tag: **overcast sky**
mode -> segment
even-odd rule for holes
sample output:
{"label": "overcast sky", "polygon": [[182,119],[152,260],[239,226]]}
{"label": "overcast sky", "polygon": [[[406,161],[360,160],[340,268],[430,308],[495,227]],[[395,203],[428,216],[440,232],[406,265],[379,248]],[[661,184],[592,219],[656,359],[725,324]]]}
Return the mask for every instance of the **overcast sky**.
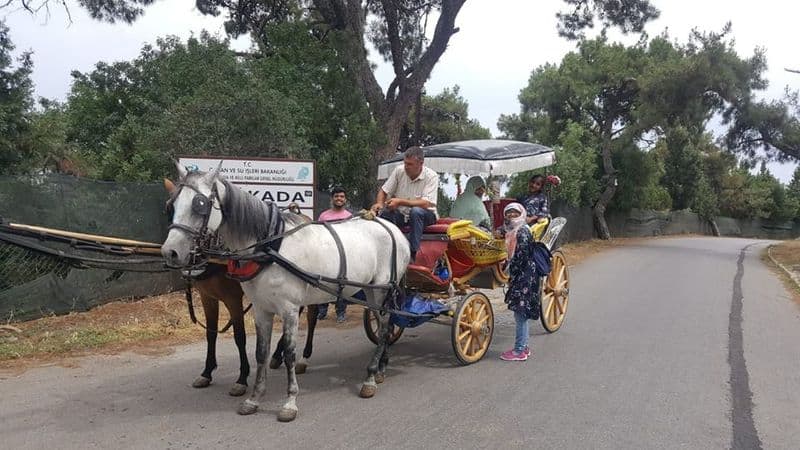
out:
{"label": "overcast sky", "polygon": [[[460,31],[452,37],[449,47],[437,65],[426,87],[428,93],[435,94],[448,86],[459,85],[470,106],[470,114],[496,134],[498,116],[519,111],[517,96],[534,68],[548,62],[556,63],[576,45],[557,36],[555,15],[565,4],[559,0],[468,0],[456,20]],[[204,29],[223,35],[222,19],[203,16],[196,10],[192,0],[157,0],[136,23],[111,25],[92,21],[74,1],[67,0],[72,16],[72,25],[63,10],[54,1],[48,18],[43,12],[33,18],[25,11],[2,10],[17,50],[33,50],[36,95],[64,100],[69,90],[72,70],[89,71],[97,61],[127,60],[137,56],[143,44],[154,42],[159,36],[176,35],[185,38]],[[647,31],[652,37],[667,28],[672,37],[685,41],[691,29],[720,30],[727,21],[732,21],[737,50],[741,56],[750,56],[756,47],[765,47],[769,68],[766,75],[771,87],[760,95],[765,98],[781,98],[785,86],[800,89],[800,75],[784,71],[785,67],[800,68],[800,57],[793,34],[800,11],[800,3],[789,0],[763,0],[757,3],[714,0],[653,0],[661,12],[661,18],[648,25]],[[771,164],[772,172],[785,182],[789,181],[796,164],[779,165]],[[379,81],[386,87],[391,79],[391,67],[381,63],[377,74]],[[248,42],[241,38],[232,46],[246,49]],[[624,42],[633,43],[636,37],[623,38]]]}

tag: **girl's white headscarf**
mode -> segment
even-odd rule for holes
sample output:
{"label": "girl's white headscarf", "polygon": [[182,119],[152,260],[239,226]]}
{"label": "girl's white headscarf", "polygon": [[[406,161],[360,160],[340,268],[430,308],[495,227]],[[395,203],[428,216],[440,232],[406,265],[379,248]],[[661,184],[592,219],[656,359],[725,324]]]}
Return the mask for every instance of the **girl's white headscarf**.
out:
{"label": "girl's white headscarf", "polygon": [[503,212],[504,216],[509,210],[516,210],[521,214],[516,218],[509,221],[507,220],[505,224],[505,241],[509,259],[513,257],[517,241],[517,232],[521,226],[526,225],[526,212],[524,207],[520,203],[514,202],[509,204],[505,207]]}

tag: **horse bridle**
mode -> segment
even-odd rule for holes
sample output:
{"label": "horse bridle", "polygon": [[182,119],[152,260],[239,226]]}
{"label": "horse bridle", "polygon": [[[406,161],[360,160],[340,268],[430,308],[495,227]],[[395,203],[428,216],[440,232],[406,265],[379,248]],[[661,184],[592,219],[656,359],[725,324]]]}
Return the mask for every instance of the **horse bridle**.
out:
{"label": "horse bridle", "polygon": [[[208,230],[208,225],[210,218],[212,209],[216,209],[224,216],[219,198],[216,181],[212,185],[210,196],[206,196],[195,187],[185,183],[177,183],[178,189],[174,196],[167,201],[167,209],[174,211],[174,202],[179,196],[183,188],[187,188],[195,192],[192,202],[191,208],[193,212],[202,218],[202,224],[199,230],[190,226],[173,222],[168,227],[168,231],[174,229],[184,232],[192,238],[194,242],[194,246],[191,252],[193,256],[193,260],[202,253],[202,249],[209,244],[214,237]],[[219,207],[215,208],[214,205],[215,201],[219,203]]]}

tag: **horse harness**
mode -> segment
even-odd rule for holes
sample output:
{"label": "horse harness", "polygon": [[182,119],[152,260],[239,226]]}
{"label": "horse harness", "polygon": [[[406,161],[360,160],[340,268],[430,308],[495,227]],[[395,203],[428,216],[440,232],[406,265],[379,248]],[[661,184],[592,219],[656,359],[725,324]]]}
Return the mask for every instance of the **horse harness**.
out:
{"label": "horse harness", "polygon": [[[379,220],[375,221],[389,234],[392,244],[390,278],[387,284],[374,284],[362,283],[348,280],[346,258],[341,240],[332,225],[360,217],[356,216],[349,219],[330,222],[311,222],[305,223],[283,233],[258,242],[249,248],[260,247],[264,249],[248,255],[238,255],[234,252],[219,256],[241,261],[265,261],[279,265],[293,275],[312,286],[337,298],[346,300],[373,310],[377,310],[382,314],[388,313],[411,317],[419,316],[399,310],[402,289],[397,279],[397,243],[394,235],[386,224]],[[278,251],[262,245],[276,239],[281,239],[311,225],[323,225],[331,234],[336,244],[340,262],[338,274],[335,278],[309,272],[302,269],[278,253]],[[347,296],[342,294],[343,289],[348,286],[363,289],[367,288],[387,290],[386,296],[380,306],[371,305],[367,302],[352,296]]]}
{"label": "horse harness", "polygon": [[[265,266],[274,263],[280,266],[296,277],[316,288],[333,296],[373,310],[377,309],[382,315],[387,312],[395,314],[412,317],[418,316],[398,310],[400,306],[397,302],[401,298],[400,294],[402,290],[397,279],[397,243],[394,235],[386,224],[379,220],[375,220],[389,235],[392,243],[390,279],[387,284],[369,284],[347,280],[347,264],[346,257],[341,239],[333,226],[338,223],[361,217],[355,216],[348,219],[329,222],[314,221],[305,223],[282,233],[263,239],[244,249],[232,252],[208,252],[209,255],[238,262],[255,263]],[[337,247],[340,262],[337,277],[335,278],[309,272],[302,269],[281,255],[270,243],[284,238],[299,231],[304,228],[313,225],[323,225],[332,236]],[[369,288],[387,290],[386,296],[380,306],[371,305],[360,299],[342,294],[343,289],[348,286],[362,289]],[[245,254],[240,252],[256,249],[255,253]]]}
{"label": "horse harness", "polygon": [[[207,196],[194,187],[186,183],[178,183],[179,191],[167,202],[169,208],[184,187],[196,191],[192,203],[192,211],[202,217],[203,223],[199,230],[186,225],[173,223],[167,228],[180,230],[194,238],[195,244],[193,259],[203,253],[228,259],[228,276],[239,281],[247,281],[255,277],[263,269],[274,262],[295,276],[311,285],[340,299],[346,299],[351,302],[372,309],[378,309],[381,314],[388,312],[401,315],[410,315],[403,311],[399,311],[399,294],[401,290],[397,278],[397,245],[395,237],[387,225],[378,220],[375,221],[387,231],[392,242],[390,281],[384,285],[375,285],[355,282],[347,280],[347,263],[342,241],[332,225],[343,221],[329,222],[307,222],[285,232],[282,218],[278,214],[279,226],[277,235],[267,237],[244,249],[233,252],[217,252],[209,248],[211,236],[208,232],[208,224],[215,201],[220,202],[216,182],[212,186],[211,195]],[[333,238],[339,254],[339,270],[336,278],[310,273],[303,270],[279,254],[282,239],[310,225],[323,225]],[[342,290],[347,287],[386,289],[387,293],[381,306],[377,308],[357,298],[342,295]],[[187,300],[193,322],[199,323],[194,316],[191,294],[191,285],[187,289]],[[221,204],[218,208],[224,221],[225,214]],[[254,250],[252,254],[242,255],[240,251]],[[392,302],[397,308],[386,308]],[[334,284],[336,288],[332,288],[323,283]],[[227,330],[230,323],[222,330]]]}

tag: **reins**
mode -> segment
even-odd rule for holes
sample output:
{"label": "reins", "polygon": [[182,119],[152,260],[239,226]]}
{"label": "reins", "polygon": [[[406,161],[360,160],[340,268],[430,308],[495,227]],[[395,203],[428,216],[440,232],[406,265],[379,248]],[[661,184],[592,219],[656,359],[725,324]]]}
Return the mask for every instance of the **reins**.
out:
{"label": "reins", "polygon": [[[190,279],[187,280],[186,294],[187,304],[189,312],[190,318],[193,324],[199,325],[203,328],[208,330],[207,326],[197,319],[196,315],[194,311],[193,299],[192,286]],[[217,331],[219,333],[224,333],[232,326],[233,322],[233,317],[230,317],[227,323],[221,330]],[[242,316],[243,318],[252,307],[252,302],[242,311]]]}

